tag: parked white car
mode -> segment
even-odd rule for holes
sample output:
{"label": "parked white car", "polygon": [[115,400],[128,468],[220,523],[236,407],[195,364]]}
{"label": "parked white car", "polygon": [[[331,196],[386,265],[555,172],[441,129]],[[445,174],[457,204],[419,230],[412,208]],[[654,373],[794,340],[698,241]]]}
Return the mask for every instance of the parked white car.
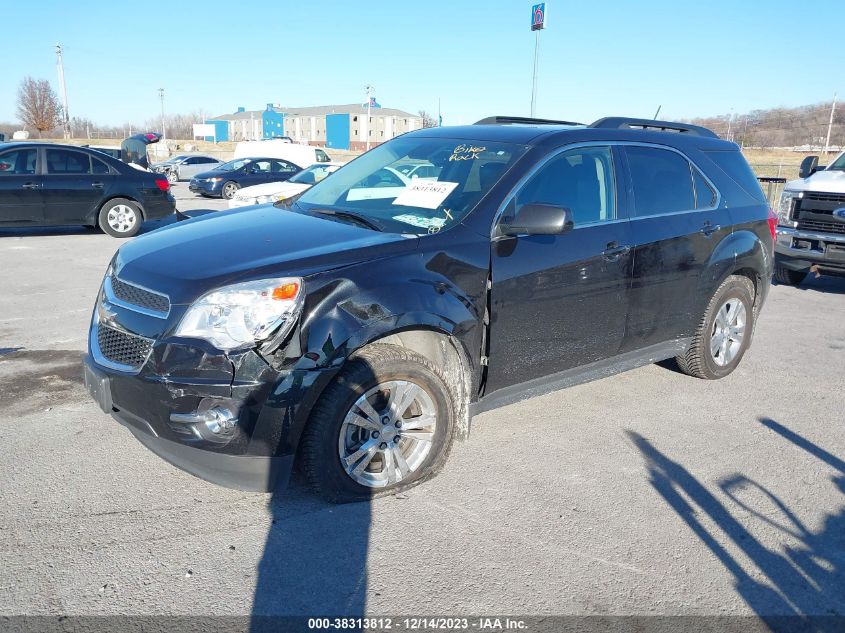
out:
{"label": "parked white car", "polygon": [[240,189],[229,202],[229,207],[234,208],[252,205],[272,203],[288,199],[303,192],[341,167],[342,163],[335,162],[323,163],[314,164],[283,182],[277,182],[265,183]]}
{"label": "parked white car", "polygon": [[323,149],[307,145],[296,144],[284,139],[268,139],[257,141],[242,141],[237,143],[234,154],[234,159],[259,156],[282,159],[293,163],[300,167],[305,168],[315,163],[328,163],[332,161]]}

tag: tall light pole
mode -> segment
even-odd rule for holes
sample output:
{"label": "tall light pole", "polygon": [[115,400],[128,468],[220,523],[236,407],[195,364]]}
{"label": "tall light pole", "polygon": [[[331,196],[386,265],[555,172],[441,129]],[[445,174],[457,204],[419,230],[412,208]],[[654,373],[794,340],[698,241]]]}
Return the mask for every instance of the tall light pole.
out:
{"label": "tall light pole", "polygon": [[545,27],[547,9],[546,8],[547,3],[543,2],[532,6],[532,31],[536,32],[535,41],[532,86],[530,114],[532,118],[536,116],[536,101],[539,57],[540,33]]}
{"label": "tall light pole", "polygon": [[835,110],[837,97],[837,93],[834,93],[830,116],[826,139],[824,150],[824,155],[826,155],[828,151],[830,141],[831,133]]}
{"label": "tall light pole", "polygon": [[63,59],[63,50],[61,44],[57,43],[55,47],[57,58],[57,64],[58,78],[63,101],[63,107],[62,120],[63,134],[65,139],[70,138],[70,130],[67,93],[64,76]]}
{"label": "tall light pole", "polygon": [[161,113],[162,135],[162,141],[166,142],[166,129],[165,120],[164,97],[164,88],[159,88],[158,91],[161,103]]}
{"label": "tall light pole", "polygon": [[366,129],[367,133],[366,140],[366,150],[369,151],[370,149],[370,138],[371,134],[370,125],[371,101],[371,95],[374,89],[371,85],[367,84],[365,88],[367,97],[367,108]]}

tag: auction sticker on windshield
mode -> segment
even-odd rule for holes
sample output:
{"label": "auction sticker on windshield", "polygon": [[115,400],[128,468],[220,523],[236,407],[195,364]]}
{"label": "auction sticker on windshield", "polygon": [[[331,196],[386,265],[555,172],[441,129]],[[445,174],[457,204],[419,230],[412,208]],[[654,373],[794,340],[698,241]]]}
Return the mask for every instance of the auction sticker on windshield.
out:
{"label": "auction sticker on windshield", "polygon": [[413,207],[431,209],[437,209],[454,189],[458,186],[459,183],[453,182],[445,182],[416,179],[406,186],[402,191],[395,199],[392,204]]}

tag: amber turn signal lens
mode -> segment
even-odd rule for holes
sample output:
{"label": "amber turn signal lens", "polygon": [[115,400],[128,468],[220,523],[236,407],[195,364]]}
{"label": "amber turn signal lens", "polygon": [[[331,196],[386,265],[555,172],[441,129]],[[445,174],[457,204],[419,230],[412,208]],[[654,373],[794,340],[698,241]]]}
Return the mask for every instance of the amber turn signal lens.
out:
{"label": "amber turn signal lens", "polygon": [[299,283],[288,283],[274,288],[272,294],[272,299],[277,300],[289,300],[295,298],[299,289]]}

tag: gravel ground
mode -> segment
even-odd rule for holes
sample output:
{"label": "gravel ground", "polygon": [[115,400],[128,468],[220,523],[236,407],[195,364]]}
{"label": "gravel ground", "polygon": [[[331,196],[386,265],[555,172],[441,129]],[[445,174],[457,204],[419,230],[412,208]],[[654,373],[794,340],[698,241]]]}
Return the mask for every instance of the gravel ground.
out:
{"label": "gravel ground", "polygon": [[[362,504],[330,507],[311,495],[297,479],[287,491],[269,495],[230,491],[188,476],[150,453],[90,401],[80,383],[80,364],[90,312],[104,269],[120,241],[85,229],[0,231],[0,433],[4,439],[0,461],[0,614],[576,614],[845,614],[845,395],[845,279],[810,279],[802,288],[774,287],[760,319],[753,347],[735,374],[717,383],[696,380],[657,364],[477,416],[469,441],[456,447],[444,471],[434,480],[405,494]],[[193,199],[183,185],[177,187],[180,210],[221,208],[221,203]]]}

